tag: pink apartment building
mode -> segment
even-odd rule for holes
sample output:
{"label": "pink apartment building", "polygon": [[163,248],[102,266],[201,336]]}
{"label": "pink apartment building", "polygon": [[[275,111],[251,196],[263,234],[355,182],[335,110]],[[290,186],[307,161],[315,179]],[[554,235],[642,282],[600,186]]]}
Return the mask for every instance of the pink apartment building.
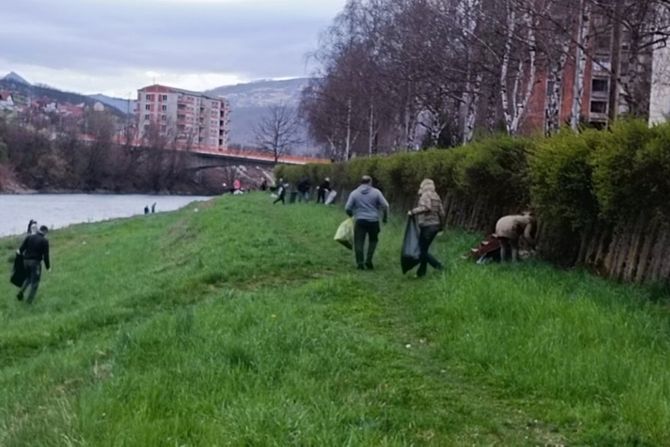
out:
{"label": "pink apartment building", "polygon": [[229,109],[225,99],[210,97],[200,93],[156,84],[138,90],[138,101],[136,110],[140,140],[147,138],[153,131],[162,137],[166,138],[168,144],[174,144],[177,149],[190,149],[202,151],[219,152],[224,151],[228,145],[229,125]]}

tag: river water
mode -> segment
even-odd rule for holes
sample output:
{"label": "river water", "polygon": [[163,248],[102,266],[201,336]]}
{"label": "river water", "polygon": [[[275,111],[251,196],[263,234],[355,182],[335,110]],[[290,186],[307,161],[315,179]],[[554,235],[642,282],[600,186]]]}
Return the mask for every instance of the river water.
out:
{"label": "river water", "polygon": [[39,225],[47,225],[49,229],[60,228],[76,223],[93,222],[122,217],[129,217],[143,214],[145,205],[151,208],[152,204],[156,203],[155,209],[157,213],[179,209],[194,201],[201,201],[210,199],[210,197],[196,196],[170,196],[101,194],[97,195],[81,194],[24,194],[16,195],[0,194],[0,237],[5,236],[25,233],[30,219],[36,220]]}

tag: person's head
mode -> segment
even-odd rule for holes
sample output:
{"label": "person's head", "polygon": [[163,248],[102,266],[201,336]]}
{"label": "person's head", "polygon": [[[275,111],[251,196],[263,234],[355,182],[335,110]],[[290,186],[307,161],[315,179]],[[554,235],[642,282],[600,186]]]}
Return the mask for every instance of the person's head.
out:
{"label": "person's head", "polygon": [[431,191],[435,192],[435,185],[433,180],[428,178],[426,178],[421,182],[420,187],[418,192],[419,196],[425,192]]}
{"label": "person's head", "polygon": [[366,185],[372,185],[372,177],[371,177],[368,175],[363,175],[361,178],[361,184]]}
{"label": "person's head", "polygon": [[325,181],[330,182],[330,178],[328,176],[327,178],[326,176]]}
{"label": "person's head", "polygon": [[38,232],[43,235],[46,235],[48,232],[49,231],[47,226],[43,225],[41,227],[40,225]]}

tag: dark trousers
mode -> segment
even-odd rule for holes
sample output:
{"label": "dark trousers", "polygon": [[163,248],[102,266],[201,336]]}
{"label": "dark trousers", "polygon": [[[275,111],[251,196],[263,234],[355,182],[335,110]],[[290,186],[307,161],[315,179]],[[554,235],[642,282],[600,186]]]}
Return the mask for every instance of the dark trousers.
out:
{"label": "dark trousers", "polygon": [[427,265],[429,264],[436,269],[442,269],[442,264],[429,253],[430,246],[440,230],[440,226],[436,225],[420,227],[419,243],[420,251],[420,264],[417,272],[417,276],[425,276],[427,269]]}
{"label": "dark trousers", "polygon": [[282,192],[276,199],[273,203],[274,204],[275,204],[280,201],[283,203],[281,204],[285,204],[285,193]]}
{"label": "dark trousers", "polygon": [[[362,267],[366,265],[371,268],[374,253],[378,243],[378,235],[380,231],[380,226],[378,221],[374,221],[356,220],[354,228],[354,247],[357,266]],[[365,238],[368,237],[368,244],[367,257],[364,258]]]}
{"label": "dark trousers", "polygon": [[325,203],[326,196],[329,191],[323,188],[320,188],[318,191],[317,199],[317,203]]}
{"label": "dark trousers", "polygon": [[34,299],[38,289],[41,275],[41,261],[33,260],[24,260],[24,267],[26,271],[27,276],[21,288],[19,293],[22,294],[30,285],[31,289],[27,299],[27,303],[31,303]]}

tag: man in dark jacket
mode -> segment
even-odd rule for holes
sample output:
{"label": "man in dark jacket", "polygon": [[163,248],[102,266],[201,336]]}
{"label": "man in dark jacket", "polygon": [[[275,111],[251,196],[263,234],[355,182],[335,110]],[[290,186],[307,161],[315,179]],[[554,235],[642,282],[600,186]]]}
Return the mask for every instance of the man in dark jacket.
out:
{"label": "man in dark jacket", "polygon": [[[386,223],[388,213],[389,205],[381,192],[372,186],[372,178],[366,175],[362,177],[360,186],[350,194],[345,207],[346,213],[355,219],[354,232],[354,246],[357,268],[361,270],[365,269],[372,270],[373,266],[372,260],[378,241],[378,235],[380,231],[379,216],[383,213],[383,222]],[[364,247],[366,236],[368,239],[368,246],[367,257],[364,264]]]}
{"label": "man in dark jacket", "polygon": [[298,197],[299,201],[305,201],[305,202],[309,201],[309,194],[311,186],[310,178],[306,177],[303,177],[297,186],[298,192]]}
{"label": "man in dark jacket", "polygon": [[318,189],[317,203],[325,203],[327,195],[330,192],[331,188],[330,184],[330,180],[327,176],[319,186]]}
{"label": "man in dark jacket", "polygon": [[24,257],[24,266],[27,277],[17,295],[17,300],[23,300],[25,290],[30,286],[31,289],[27,299],[27,303],[32,303],[38,290],[41,274],[41,263],[43,260],[47,270],[50,270],[49,247],[49,243],[46,237],[48,230],[47,226],[41,226],[36,234],[26,237],[19,249],[19,253]]}

